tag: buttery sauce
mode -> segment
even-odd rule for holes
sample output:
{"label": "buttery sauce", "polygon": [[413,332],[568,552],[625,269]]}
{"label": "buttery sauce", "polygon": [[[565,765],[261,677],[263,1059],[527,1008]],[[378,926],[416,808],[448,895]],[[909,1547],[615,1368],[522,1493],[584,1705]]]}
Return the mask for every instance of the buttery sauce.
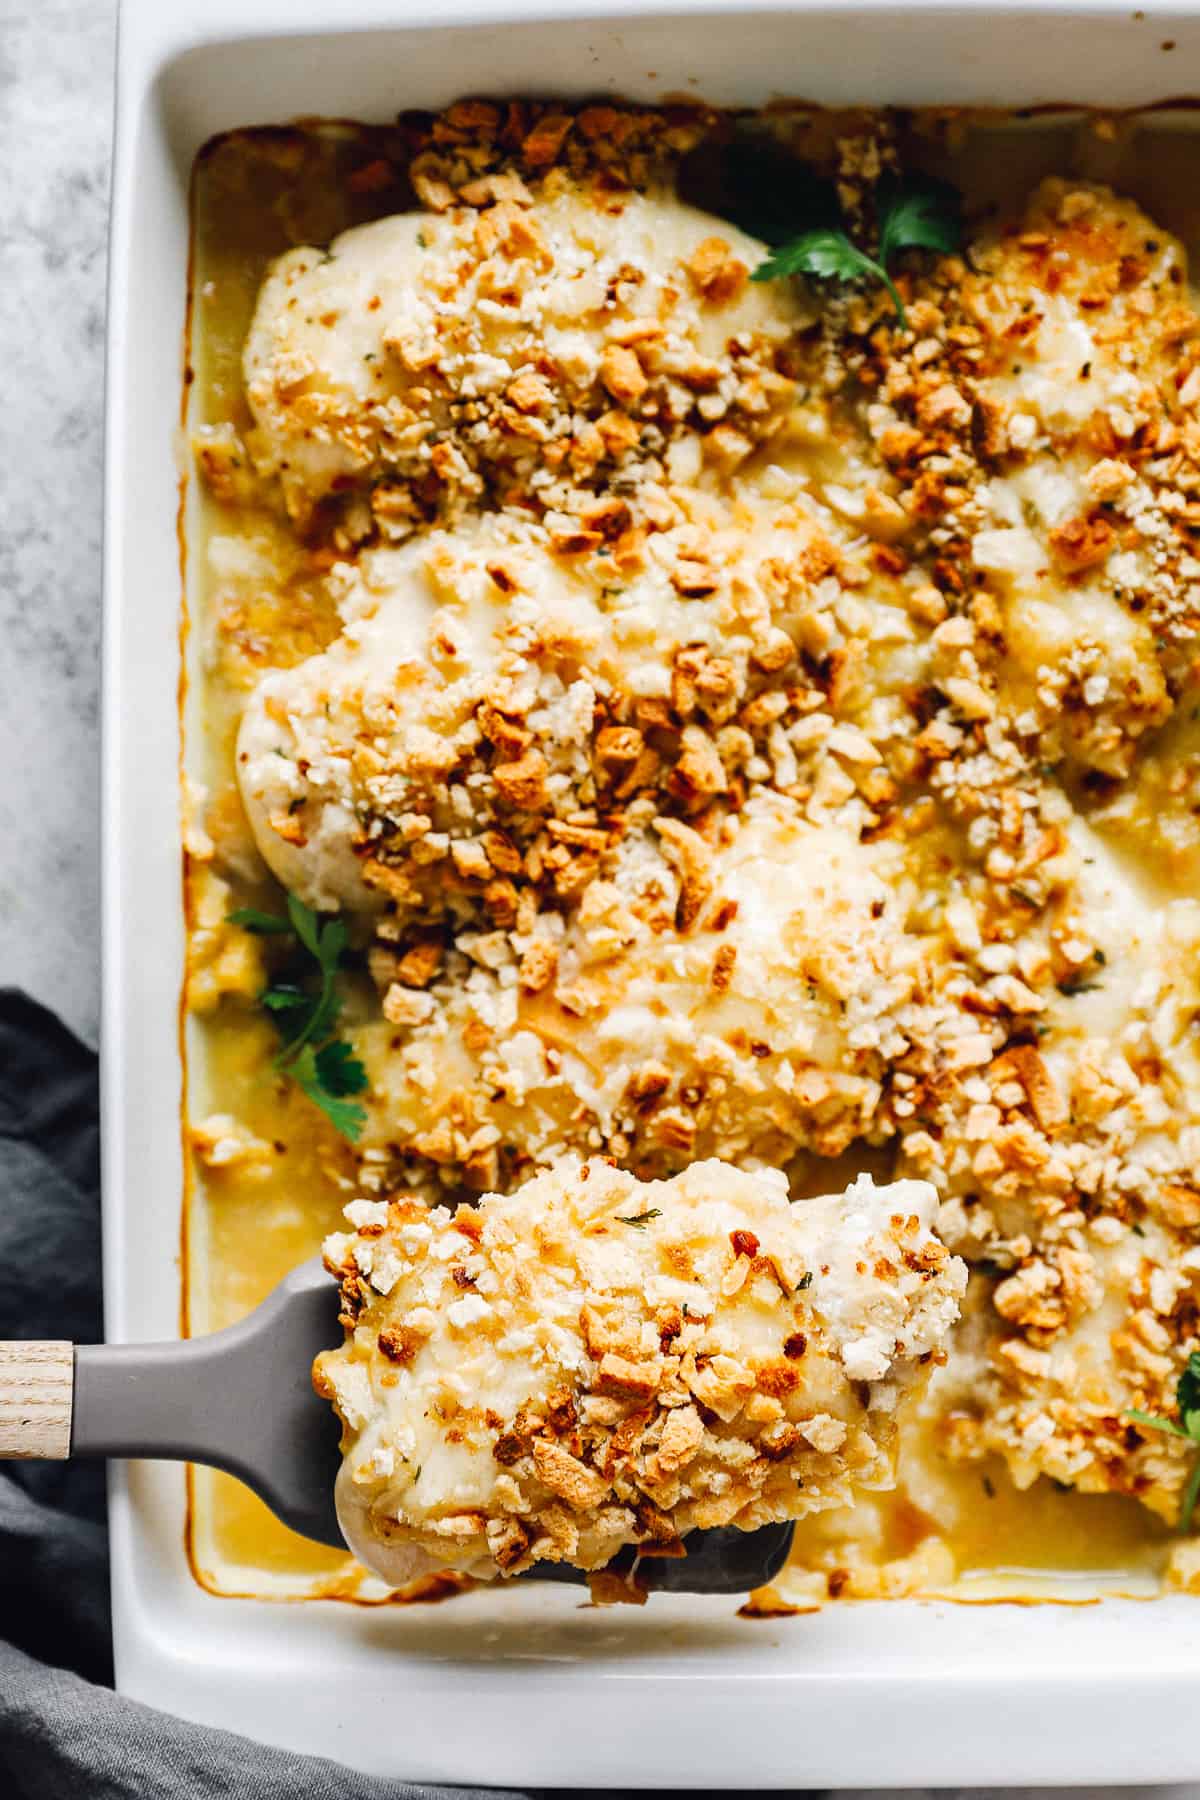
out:
{"label": "buttery sauce", "polygon": [[[916,1417],[904,1426],[898,1490],[801,1524],[791,1564],[776,1584],[778,1597],[804,1611],[816,1600],[909,1594],[970,1599],[1083,1598],[1155,1592],[1173,1533],[1133,1500],[1066,1492],[1044,1478],[1019,1493],[999,1462],[954,1466],[938,1453]],[[253,1164],[195,1165],[186,1220],[186,1321],[192,1331],[214,1330],[246,1314],[293,1266],[315,1254],[353,1186],[350,1151],[295,1089],[271,1072],[278,1038],[261,1010],[230,997],[187,1023],[191,1121],[231,1114],[266,1150]],[[326,242],[344,228],[411,207],[412,197],[398,177],[362,179],[395,136],[387,128],[330,127],[233,133],[208,146],[194,169],[189,428],[222,421],[250,423],[241,388],[240,355],[260,282],[271,259],[294,244]],[[307,657],[336,634],[336,621],[319,585],[323,569],[262,509],[218,506],[190,473],[187,494],[188,690],[184,719],[186,771],[207,793],[206,827],[236,870],[230,904],[272,905],[272,888],[262,877],[233,783],[233,741],[240,710],[257,673]],[[975,203],[1010,199],[1050,171],[1109,181],[1141,202],[1191,248],[1200,242],[1200,186],[1190,179],[1195,139],[1151,123],[1074,120],[931,125],[920,159],[953,179]],[[379,1600],[387,1594],[351,1561],[287,1532],[255,1497],[227,1476],[196,1470],[191,1483],[190,1544],[196,1577],[214,1593]],[[797,1191],[827,1192],[864,1166],[886,1180],[888,1157],[869,1151],[797,1170]],[[1163,827],[1164,887],[1193,892],[1198,846]],[[202,863],[189,887],[193,942],[199,942]],[[1194,752],[1196,729],[1188,720],[1171,727]],[[1123,835],[1119,816],[1105,830],[1119,852]]]}

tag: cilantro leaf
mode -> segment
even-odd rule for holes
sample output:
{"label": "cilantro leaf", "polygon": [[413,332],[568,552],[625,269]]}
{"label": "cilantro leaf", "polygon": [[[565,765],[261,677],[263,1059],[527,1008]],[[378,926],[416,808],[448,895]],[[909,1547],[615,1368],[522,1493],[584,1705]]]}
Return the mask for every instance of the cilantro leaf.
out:
{"label": "cilantro leaf", "polygon": [[364,1107],[350,1103],[347,1097],[365,1091],[369,1085],[366,1070],[349,1045],[334,1035],[343,1005],[337,989],[337,975],[349,937],[343,919],[323,917],[290,892],[286,899],[286,919],[247,908],[229,914],[230,919],[258,932],[293,935],[315,963],[319,984],[302,985],[299,979],[275,981],[259,995],[260,1002],[273,1016],[283,1041],[273,1066],[294,1081],[344,1136],[356,1142],[367,1119]]}
{"label": "cilantro leaf", "polygon": [[287,983],[278,983],[262,992],[259,997],[261,1003],[272,1011],[278,1012],[312,1006],[312,997],[295,985]]}
{"label": "cilantro leaf", "polygon": [[366,1112],[364,1108],[329,1090],[325,1085],[319,1060],[320,1053],[313,1050],[311,1046],[305,1046],[287,1066],[287,1072],[305,1094],[329,1119],[338,1131],[352,1142],[357,1141],[366,1122]]}
{"label": "cilantro leaf", "polygon": [[753,271],[752,280],[762,282],[802,274],[850,282],[879,267],[854,245],[844,231],[838,228],[822,227],[805,232],[779,247]]}
{"label": "cilantro leaf", "polygon": [[1181,1413],[1186,1415],[1200,1408],[1200,1352],[1192,1352],[1177,1384],[1177,1403]]}
{"label": "cilantro leaf", "polygon": [[260,934],[289,934],[293,929],[291,922],[287,919],[266,913],[254,908],[246,907],[233,910],[226,916],[230,921],[252,932]]}
{"label": "cilantro leaf", "polygon": [[754,281],[767,281],[801,274],[846,283],[873,277],[887,288],[902,327],[907,329],[907,314],[888,267],[894,255],[908,248],[948,253],[959,249],[962,237],[959,197],[949,185],[923,178],[903,182],[881,182],[877,197],[879,240],[878,258],[873,258],[857,246],[841,226],[833,224],[805,231],[781,244],[751,273]]}
{"label": "cilantro leaf", "polygon": [[653,1208],[638,1214],[626,1216],[622,1215],[616,1215],[618,1222],[640,1228],[644,1228],[649,1221],[662,1216],[661,1209]]}
{"label": "cilantro leaf", "polygon": [[872,276],[883,284],[890,294],[902,325],[907,327],[907,319],[902,300],[886,268],[860,250],[840,228],[822,228],[805,233],[779,248],[753,271],[751,280],[766,281],[799,274],[836,280],[844,284]]}
{"label": "cilantro leaf", "polygon": [[1126,1411],[1126,1416],[1144,1427],[1185,1439],[1189,1437],[1189,1433],[1174,1421],[1131,1408]]}
{"label": "cilantro leaf", "polygon": [[1144,1428],[1185,1439],[1197,1446],[1197,1453],[1181,1502],[1178,1527],[1181,1532],[1190,1532],[1194,1512],[1200,1497],[1200,1352],[1192,1352],[1177,1381],[1176,1400],[1179,1421],[1133,1409],[1127,1409],[1125,1416]]}
{"label": "cilantro leaf", "polygon": [[[294,895],[289,894],[287,900],[288,913],[297,937],[317,962],[321,980],[317,996],[303,996],[309,1007],[307,1014],[299,1013],[294,1022],[295,1027],[277,1060],[277,1066],[285,1067],[304,1044],[320,1045],[333,1034],[341,1011],[341,1001],[336,988],[335,979],[347,941],[346,925],[338,917],[322,923],[318,915]],[[264,1004],[273,1005],[264,994]]]}
{"label": "cilantro leaf", "polygon": [[341,918],[335,918],[326,924],[320,933],[317,952],[322,968],[336,970],[347,944],[347,929]]}
{"label": "cilantro leaf", "polygon": [[339,1098],[363,1092],[369,1085],[365,1067],[349,1045],[340,1039],[333,1039],[315,1053],[314,1061],[316,1072],[327,1092]]}
{"label": "cilantro leaf", "polygon": [[962,241],[961,202],[958,193],[946,183],[914,178],[903,183],[892,181],[881,183],[877,200],[879,227],[879,261],[886,266],[901,249],[918,248],[951,255],[960,249]]}
{"label": "cilantro leaf", "polygon": [[291,922],[291,927],[305,948],[321,962],[319,942],[319,923],[317,914],[300,900],[296,895],[289,893],[286,902],[288,915]]}
{"label": "cilantro leaf", "polygon": [[311,1010],[307,1016],[297,1018],[297,1029],[281,1054],[280,1062],[305,1043],[319,1044],[332,1035],[341,1012],[341,1000],[334,985],[334,971],[322,974],[321,990],[315,999],[310,996]]}

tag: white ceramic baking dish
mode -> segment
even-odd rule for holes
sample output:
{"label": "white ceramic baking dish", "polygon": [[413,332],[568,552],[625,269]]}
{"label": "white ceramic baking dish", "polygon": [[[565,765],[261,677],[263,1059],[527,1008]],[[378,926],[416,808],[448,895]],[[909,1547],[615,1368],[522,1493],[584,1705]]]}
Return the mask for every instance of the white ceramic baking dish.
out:
{"label": "white ceramic baking dish", "polygon": [[[181,1188],[178,999],[181,957],[177,686],[179,661],[178,434],[190,163],[205,138],[228,127],[318,114],[377,119],[472,92],[616,93],[644,99],[686,91],[719,101],[762,102],[781,94],[821,101],[1142,104],[1200,89],[1200,7],[1008,3],[911,7],[854,0],[743,9],[704,0],[637,8],[607,0],[125,0],[121,19],[109,338],[105,682],[105,1214],[107,1330],[115,1340],[177,1333]],[[113,1475],[112,1525],[117,1674],[124,1692],[179,1713],[393,1776],[509,1784],[798,1786],[1159,1781],[1200,1777],[1194,1701],[1200,1665],[1200,1603],[1186,1598],[1064,1606],[859,1605],[771,1623],[736,1619],[731,1602],[659,1597],[643,1611],[582,1609],[578,1590],[528,1587],[469,1596],[446,1608],[387,1610],[324,1602],[289,1605],[214,1598],[193,1582],[184,1552],[184,1479],[179,1469],[132,1466]]]}

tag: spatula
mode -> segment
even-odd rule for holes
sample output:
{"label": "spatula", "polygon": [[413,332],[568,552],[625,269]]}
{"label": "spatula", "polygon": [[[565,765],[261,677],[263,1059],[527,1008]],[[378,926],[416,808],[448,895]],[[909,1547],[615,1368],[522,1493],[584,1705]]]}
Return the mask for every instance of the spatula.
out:
{"label": "spatula", "polygon": [[[340,1340],[337,1290],[317,1258],[296,1269],[246,1319],[219,1332],[174,1343],[75,1346],[67,1342],[0,1342],[0,1458],[130,1457],[200,1463],[227,1471],[254,1490],[287,1527],[322,1543],[344,1548],[333,1501],[340,1430],[331,1408],[312,1391],[310,1372],[314,1356]],[[773,1579],[787,1557],[793,1527],[784,1523],[745,1533],[729,1528],[691,1534],[685,1559],[642,1559],[638,1582],[654,1589],[714,1594],[746,1592]],[[585,1581],[581,1572],[549,1563],[533,1572],[541,1579]]]}

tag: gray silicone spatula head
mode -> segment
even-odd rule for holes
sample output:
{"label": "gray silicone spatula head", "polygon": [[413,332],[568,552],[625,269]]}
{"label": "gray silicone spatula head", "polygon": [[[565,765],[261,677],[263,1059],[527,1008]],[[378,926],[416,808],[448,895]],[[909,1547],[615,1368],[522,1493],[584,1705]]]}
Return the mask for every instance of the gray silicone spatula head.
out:
{"label": "gray silicone spatula head", "polygon": [[314,1357],[340,1340],[337,1290],[316,1258],[292,1272],[246,1319],[219,1332],[177,1343],[78,1348],[71,1453],[195,1461],[230,1472],[251,1487],[287,1526],[318,1541],[344,1549],[334,1506],[334,1484],[340,1461],[338,1420],[312,1389],[311,1368]]}
{"label": "gray silicone spatula head", "polygon": [[[340,1341],[337,1287],[315,1259],[291,1273],[256,1310],[238,1324],[208,1336],[164,1344],[78,1347],[70,1453],[192,1461],[225,1470],[249,1485],[287,1526],[315,1540],[344,1549],[334,1506],[334,1484],[339,1465],[339,1426],[333,1411],[312,1389],[311,1368],[316,1354]],[[726,1529],[691,1534],[686,1559],[642,1559],[637,1579],[646,1588],[703,1593],[743,1593],[774,1578],[787,1556],[793,1527],[785,1524],[747,1533]],[[564,1565],[546,1565],[533,1574],[583,1583],[585,1575]]]}

